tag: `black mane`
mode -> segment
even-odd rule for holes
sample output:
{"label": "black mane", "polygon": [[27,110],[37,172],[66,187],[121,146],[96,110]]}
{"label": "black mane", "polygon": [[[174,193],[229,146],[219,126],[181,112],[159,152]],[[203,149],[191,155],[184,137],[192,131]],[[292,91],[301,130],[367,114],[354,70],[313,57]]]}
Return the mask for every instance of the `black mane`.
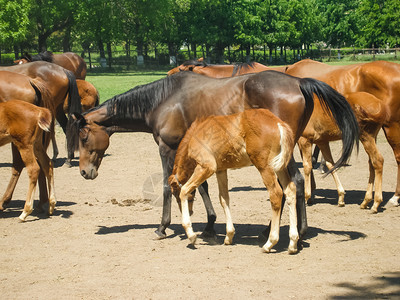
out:
{"label": "black mane", "polygon": [[193,60],[190,60],[186,61],[181,65],[186,66],[201,66],[206,67],[207,65],[208,64],[204,61]]}
{"label": "black mane", "polygon": [[172,94],[179,89],[185,76],[187,76],[186,72],[181,72],[147,84],[138,86],[124,93],[117,95],[106,101],[99,106],[91,109],[84,114],[84,115],[105,106],[107,107],[107,115],[113,124],[116,121],[138,119],[143,119],[147,113],[151,111],[163,102]]}
{"label": "black mane", "polygon": [[232,74],[232,76],[239,75],[242,69],[248,70],[246,69],[254,68],[254,62],[250,62],[252,63],[236,63],[234,64],[234,68]]}
{"label": "black mane", "polygon": [[53,62],[53,53],[49,51],[46,51],[32,56],[27,53],[26,53],[21,57],[24,59],[25,59],[30,62],[35,61],[40,61]]}

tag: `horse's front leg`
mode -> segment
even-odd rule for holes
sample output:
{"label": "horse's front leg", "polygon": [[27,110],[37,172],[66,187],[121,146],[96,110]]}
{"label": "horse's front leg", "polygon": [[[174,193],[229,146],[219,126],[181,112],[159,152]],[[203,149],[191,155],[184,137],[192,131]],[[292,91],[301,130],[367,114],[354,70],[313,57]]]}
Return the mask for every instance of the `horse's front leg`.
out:
{"label": "horse's front leg", "polygon": [[216,233],[214,227],[214,226],[216,219],[216,214],[213,207],[208,191],[208,185],[207,181],[204,181],[198,188],[199,192],[202,197],[206,210],[207,214],[207,224],[202,234],[202,238],[212,239],[216,240]]}
{"label": "horse's front leg", "polygon": [[4,204],[8,204],[11,200],[13,194],[22,170],[24,168],[24,164],[22,160],[21,156],[18,150],[14,144],[10,144],[12,145],[12,162],[11,177],[8,185],[6,190],[4,194],[0,200],[0,210],[1,210],[5,209]]}
{"label": "horse's front leg", "polygon": [[168,179],[172,172],[176,151],[171,149],[164,144],[159,144],[159,150],[161,158],[163,171],[163,209],[161,223],[158,228],[155,232],[160,240],[161,239],[166,238],[166,228],[170,225],[171,221],[171,203],[172,195],[171,188],[168,182]]}

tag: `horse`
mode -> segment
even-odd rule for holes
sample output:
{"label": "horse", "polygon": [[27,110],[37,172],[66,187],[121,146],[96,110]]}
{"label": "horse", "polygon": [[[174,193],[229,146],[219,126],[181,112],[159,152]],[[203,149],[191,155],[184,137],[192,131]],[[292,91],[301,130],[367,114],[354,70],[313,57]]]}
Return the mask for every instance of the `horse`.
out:
{"label": "horse", "polygon": [[[54,192],[53,164],[47,155],[42,143],[43,131],[50,131],[53,118],[49,110],[21,100],[11,100],[0,104],[0,118],[3,122],[0,122],[0,147],[11,142],[17,148],[20,156],[27,170],[29,178],[29,185],[25,205],[23,211],[19,217],[20,221],[24,221],[31,213],[33,209],[33,199],[40,170],[44,172],[48,182],[49,206],[48,213],[52,216],[56,203]],[[4,210],[3,201],[0,201],[0,210]]]}
{"label": "horse", "polygon": [[[384,122],[387,113],[386,109],[381,100],[368,93],[362,92],[348,94],[347,100],[352,107],[359,124],[360,130],[360,140],[369,158],[370,176],[367,189],[363,203],[361,205],[362,208],[367,208],[368,203],[373,199],[373,188],[375,184],[375,192],[374,203],[370,210],[376,214],[382,201],[382,184],[383,158],[378,149],[376,143],[376,137]],[[336,125],[332,123],[321,110],[316,107],[301,137],[299,138],[298,145],[302,155],[305,179],[305,197],[306,203],[312,204],[312,185],[311,181],[312,163],[312,144],[316,144],[321,151],[325,159],[328,170],[332,167],[334,162],[329,146],[329,142],[340,139],[341,134]],[[338,206],[345,206],[345,200],[344,202],[345,191],[335,170],[332,174],[338,191]]]}
{"label": "horse", "polygon": [[59,54],[54,54],[50,51],[46,51],[32,56],[26,53],[19,59],[13,62],[17,64],[22,64],[31,62],[36,61],[45,61],[56,64],[66,69],[71,71],[75,75],[76,79],[84,80],[86,78],[87,68],[86,62],[84,61],[82,57],[72,52],[67,52]]}
{"label": "horse", "polygon": [[[40,80],[31,78],[27,76],[20,74],[7,71],[0,71],[0,103],[15,99],[21,99],[26,102],[47,108],[54,113],[54,104],[48,92],[45,84]],[[16,185],[24,165],[18,150],[13,143],[11,144],[12,154],[12,175],[6,190],[0,201],[2,203],[8,203],[11,199]],[[39,177],[40,203],[43,204],[48,201],[45,179],[42,172]],[[44,144],[46,150],[50,140],[49,136],[54,139],[54,116],[52,113],[52,127],[49,134],[46,134]]]}
{"label": "horse", "polygon": [[[347,97],[352,97],[352,93],[367,93],[371,95],[361,94],[366,96],[364,101],[362,97],[358,99],[358,105],[363,108],[368,108],[370,102],[372,97],[374,102],[381,101],[379,105],[379,111],[374,112],[381,115],[376,118],[383,119],[382,127],[384,131],[386,138],[393,150],[398,167],[397,184],[394,196],[388,202],[389,205],[398,206],[398,201],[400,197],[400,85],[398,84],[400,79],[400,65],[395,63],[380,61],[343,66],[332,66],[310,60],[303,60],[292,65],[287,68],[286,72],[292,75],[302,77],[312,77],[325,82]],[[380,164],[373,164],[371,161],[370,176],[367,191],[360,208],[366,208],[368,203],[371,199],[371,190],[374,180],[376,185],[372,212],[377,212],[377,204],[382,202],[381,184],[376,181],[380,180],[380,176],[376,176],[376,172],[381,173],[381,168]],[[376,148],[375,149],[375,160],[384,162]],[[376,126],[376,122],[372,121],[372,126]]]}
{"label": "horse", "polygon": [[[313,79],[301,79],[276,71],[267,71],[259,73],[249,74],[230,78],[217,79],[200,75],[193,72],[180,72],[146,85],[138,86],[120,95],[115,96],[82,115],[73,113],[77,130],[73,135],[79,135],[79,151],[80,155],[79,166],[81,175],[87,179],[94,179],[98,174],[98,169],[109,143],[109,136],[116,132],[151,132],[158,145],[162,163],[164,179],[163,192],[163,211],[161,223],[156,233],[160,239],[166,237],[165,230],[171,222],[171,191],[167,180],[171,174],[177,148],[187,129],[196,118],[212,115],[227,115],[248,109],[259,108],[267,108],[289,125],[295,135],[295,143],[306,125],[314,107],[313,93],[317,94],[326,105],[326,109],[332,112],[332,117],[337,121],[342,132],[343,150],[341,159],[336,163],[335,168],[341,166],[349,157],[354,144],[358,139],[358,125],[351,108],[343,96],[324,83]],[[302,237],[307,229],[307,225],[303,190],[303,179],[293,159],[288,166],[292,180],[296,183],[299,232]],[[216,236],[213,227],[216,217],[209,198],[207,182],[205,182],[198,188],[206,207],[208,220],[204,235]]]}
{"label": "horse", "polygon": [[179,66],[168,71],[167,75],[169,76],[178,72],[183,71],[190,71],[211,77],[218,78],[231,77],[251,73],[255,73],[264,71],[269,70],[274,70],[284,72],[286,67],[269,67],[264,65],[257,62],[246,63],[228,64],[225,65],[221,64],[208,64],[203,60],[190,60],[185,62]]}
{"label": "horse", "polygon": [[228,186],[227,169],[238,168],[253,165],[257,168],[261,175],[265,186],[269,192],[272,211],[271,228],[268,240],[263,246],[263,250],[268,254],[279,239],[280,220],[282,208],[282,196],[285,195],[289,208],[290,227],[289,232],[290,241],[288,251],[291,255],[296,253],[299,236],[297,228],[296,203],[296,187],[290,177],[287,167],[293,153],[295,137],[290,127],[268,110],[264,109],[253,109],[226,116],[210,116],[204,119],[194,121],[187,131],[178,148],[172,174],[169,178],[172,192],[177,199],[182,213],[182,224],[192,245],[196,242],[196,235],[193,230],[190,218],[191,207],[188,201],[195,189],[208,178],[215,174],[218,182],[220,204],[224,210],[226,218],[226,235],[224,245],[232,245],[235,230],[230,212]]}
{"label": "horse", "polygon": [[[77,79],[76,81],[79,95],[81,100],[82,112],[84,112],[98,105],[99,105],[99,94],[96,88],[88,81],[82,80]],[[56,140],[54,135],[52,135],[53,155],[53,160],[55,160],[59,153]],[[64,102],[63,109],[64,113],[68,115],[68,96]]]}
{"label": "horse", "polygon": [[[63,108],[66,97],[68,97],[69,109],[69,115],[73,112],[81,113],[82,109],[79,94],[75,77],[71,72],[55,64],[42,61],[38,61],[27,64],[22,64],[5,67],[0,67],[0,71],[7,71],[25,75],[37,81],[41,81],[46,87],[46,91],[42,92],[42,96],[48,93],[48,97],[52,99],[51,104],[52,108],[49,107],[52,113],[55,117],[65,133],[67,137],[67,144],[68,156],[66,164],[70,165],[71,160],[74,156],[74,151],[78,146],[78,142],[68,138],[71,122],[64,112]],[[0,80],[0,89],[5,84],[12,89],[16,86],[15,81],[11,86],[9,81]]]}

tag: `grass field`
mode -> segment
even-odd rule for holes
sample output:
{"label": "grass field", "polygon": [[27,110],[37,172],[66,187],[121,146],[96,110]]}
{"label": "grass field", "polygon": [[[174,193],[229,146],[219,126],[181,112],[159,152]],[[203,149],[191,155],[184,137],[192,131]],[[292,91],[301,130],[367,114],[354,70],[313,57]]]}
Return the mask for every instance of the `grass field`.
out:
{"label": "grass field", "polygon": [[123,93],[133,88],[138,85],[141,85],[149,83],[165,77],[166,75],[166,71],[142,71],[122,72],[114,71],[112,72],[103,73],[93,72],[88,72],[86,80],[92,83],[97,89],[99,93],[100,97],[100,104],[116,95]]}

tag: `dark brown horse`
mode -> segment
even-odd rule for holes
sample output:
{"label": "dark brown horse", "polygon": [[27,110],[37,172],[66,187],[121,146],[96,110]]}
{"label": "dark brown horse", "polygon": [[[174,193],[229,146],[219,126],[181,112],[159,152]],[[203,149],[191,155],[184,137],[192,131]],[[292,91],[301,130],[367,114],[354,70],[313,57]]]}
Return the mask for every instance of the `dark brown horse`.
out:
{"label": "dark brown horse", "polygon": [[[26,217],[33,211],[33,199],[38,178],[42,169],[48,181],[49,207],[49,215],[53,213],[55,207],[56,201],[54,193],[54,182],[52,161],[48,157],[42,140],[43,136],[43,131],[50,131],[53,118],[49,110],[20,100],[11,100],[6,102],[0,103],[0,147],[11,142],[15,146],[27,170],[29,178],[29,186],[26,201],[23,211],[19,217],[21,221],[25,221]],[[0,210],[4,209],[3,204],[5,199],[0,200]],[[11,198],[5,202],[10,202]]]}
{"label": "dark brown horse", "polygon": [[[75,77],[71,72],[55,64],[42,61],[38,61],[27,64],[22,64],[6,67],[0,67],[0,71],[7,71],[25,75],[37,81],[41,81],[46,87],[46,92],[42,92],[42,98],[48,98],[52,100],[48,103],[53,107],[48,107],[57,120],[60,125],[63,129],[67,136],[67,142],[68,158],[67,162],[69,164],[74,155],[74,150],[78,148],[77,141],[68,138],[69,134],[70,123],[71,123],[65,114],[63,108],[65,99],[68,98],[69,104],[69,115],[73,112],[82,112],[81,103]],[[19,85],[15,82],[11,86],[9,81],[0,80],[1,89],[6,88],[17,89]],[[20,100],[25,98],[16,98]]]}
{"label": "dark brown horse", "polygon": [[255,62],[248,63],[226,64],[208,64],[203,60],[190,60],[185,62],[181,65],[177,67],[170,70],[167,74],[169,76],[178,72],[185,71],[190,71],[207,76],[217,78],[221,78],[237,76],[243,74],[256,73],[268,70],[274,70],[283,72],[287,67],[269,67],[259,63]]}
{"label": "dark brown horse", "polygon": [[[325,82],[347,97],[357,93],[367,93],[371,95],[363,98],[358,97],[358,104],[362,107],[367,107],[371,105],[370,102],[371,97],[376,99],[381,102],[383,106],[381,110],[383,119],[383,129],[389,143],[392,148],[398,165],[397,184],[395,193],[388,203],[397,206],[399,205],[398,201],[400,197],[400,65],[395,63],[380,61],[343,66],[332,66],[310,60],[303,60],[287,68],[287,73],[295,76],[304,77],[312,77]],[[375,194],[375,203],[372,210],[376,211],[378,203],[382,202],[382,194],[379,192],[380,186]],[[366,208],[368,203],[371,199],[371,193],[367,192],[363,203],[361,207]],[[373,184],[375,176],[372,166],[370,172],[369,190]]]}
{"label": "dark brown horse", "polygon": [[[116,96],[81,116],[77,115],[77,127],[79,131],[80,147],[80,174],[87,179],[94,179],[98,173],[98,168],[109,143],[109,136],[115,132],[151,132],[159,148],[164,174],[164,200],[162,222],[156,232],[161,238],[166,236],[165,230],[171,222],[171,191],[167,181],[171,173],[177,148],[187,129],[196,118],[212,115],[226,115],[254,108],[267,108],[289,125],[295,135],[296,142],[308,121],[314,106],[313,93],[317,94],[325,104],[326,109],[331,111],[333,118],[337,120],[341,129],[344,146],[342,156],[335,167],[339,167],[349,158],[354,142],[358,140],[358,125],[350,106],[344,98],[329,86],[317,80],[296,78],[276,71],[266,71],[260,73],[250,74],[229,78],[217,79],[199,75],[192,72],[181,72],[152,83],[137,87],[123,94]],[[302,236],[307,229],[304,201],[304,181],[293,160],[289,165],[290,174],[297,187],[297,205],[300,228],[299,232]],[[216,217],[209,198],[206,181],[199,189],[206,206],[209,221],[204,232],[214,234],[213,227]]]}
{"label": "dark brown horse", "polygon": [[232,245],[235,230],[230,212],[227,169],[236,169],[251,165],[255,166],[261,174],[263,182],[269,192],[272,213],[270,234],[268,240],[263,247],[264,252],[270,252],[272,248],[279,240],[280,220],[282,209],[282,198],[284,194],[289,206],[289,219],[290,223],[289,236],[290,240],[288,250],[290,254],[297,253],[297,242],[299,237],[297,227],[296,204],[296,187],[290,178],[287,166],[291,159],[294,147],[294,135],[289,126],[266,109],[250,109],[243,112],[225,116],[210,116],[204,119],[196,120],[187,131],[178,148],[172,174],[169,179],[172,191],[178,201],[182,214],[182,224],[190,241],[194,246],[196,239],[196,235],[193,230],[190,215],[193,202],[188,200],[193,197],[193,193],[197,187],[215,173],[217,177],[220,203],[224,210],[226,218],[226,236],[224,241],[225,245]]}
{"label": "dark brown horse", "polygon": [[75,75],[76,79],[84,80],[86,78],[87,68],[86,64],[82,57],[72,52],[67,52],[59,54],[54,54],[50,51],[46,51],[32,56],[27,53],[18,60],[13,62],[17,64],[22,64],[35,61],[45,61],[56,64],[66,69],[71,71]]}

